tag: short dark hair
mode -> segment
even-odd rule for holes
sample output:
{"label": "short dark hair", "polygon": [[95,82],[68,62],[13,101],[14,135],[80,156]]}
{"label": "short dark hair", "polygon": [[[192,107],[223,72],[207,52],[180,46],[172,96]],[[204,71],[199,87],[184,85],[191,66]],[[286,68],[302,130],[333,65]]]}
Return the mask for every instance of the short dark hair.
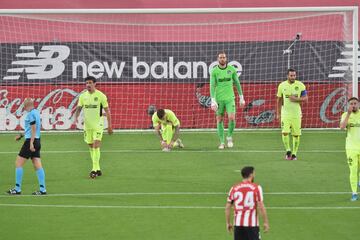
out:
{"label": "short dark hair", "polygon": [[88,81],[93,81],[93,83],[96,83],[96,78],[93,76],[89,76],[85,78],[85,82]]}
{"label": "short dark hair", "polygon": [[290,68],[287,70],[287,74],[289,74],[291,72],[296,72],[296,70],[292,68]]}
{"label": "short dark hair", "polygon": [[221,51],[219,52],[218,52],[217,56],[218,58],[220,54],[225,54],[226,56],[226,52],[225,51]]}
{"label": "short dark hair", "polygon": [[243,167],[241,171],[241,174],[243,178],[248,178],[254,171],[255,170],[254,167],[250,166],[245,166],[247,167]]}
{"label": "short dark hair", "polygon": [[355,101],[359,102],[359,99],[356,97],[352,97],[348,99],[348,103],[349,102],[353,100],[357,100]]}
{"label": "short dark hair", "polygon": [[165,115],[165,110],[163,109],[158,109],[156,113],[157,113],[157,115],[161,120]]}

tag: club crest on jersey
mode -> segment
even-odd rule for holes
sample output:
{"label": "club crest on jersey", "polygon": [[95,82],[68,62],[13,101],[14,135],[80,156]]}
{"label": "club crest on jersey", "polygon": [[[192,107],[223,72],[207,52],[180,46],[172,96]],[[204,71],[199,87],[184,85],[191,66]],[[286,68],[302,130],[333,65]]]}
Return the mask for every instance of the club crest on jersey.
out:
{"label": "club crest on jersey", "polygon": [[297,87],[296,85],[295,90],[298,91],[299,89],[298,85]]}
{"label": "club crest on jersey", "polygon": [[98,101],[98,97],[96,97],[95,96],[94,101]]}
{"label": "club crest on jersey", "polygon": [[227,74],[231,74],[231,70],[229,70],[228,69]]}

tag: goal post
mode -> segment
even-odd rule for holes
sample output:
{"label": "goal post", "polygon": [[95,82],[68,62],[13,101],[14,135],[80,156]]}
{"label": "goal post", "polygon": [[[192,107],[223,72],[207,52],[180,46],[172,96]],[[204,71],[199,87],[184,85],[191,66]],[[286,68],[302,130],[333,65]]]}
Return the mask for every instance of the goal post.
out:
{"label": "goal post", "polygon": [[358,96],[359,60],[358,7],[346,6],[341,7],[234,8],[138,9],[0,9],[0,131],[13,131],[22,129],[24,117],[23,101],[27,97],[32,97],[41,113],[43,129],[60,131],[82,129],[81,121],[77,126],[72,125],[73,114],[79,95],[85,88],[83,79],[90,74],[98,79],[97,87],[108,96],[115,129],[139,130],[151,128],[150,114],[154,108],[168,108],[173,110],[180,119],[182,127],[188,129],[207,129],[216,127],[214,112],[210,111],[209,82],[209,73],[216,64],[217,52],[226,51],[229,63],[237,68],[246,101],[244,109],[237,106],[237,127],[249,129],[268,129],[280,127],[275,117],[276,88],[279,83],[285,79],[288,66],[297,70],[299,80],[305,82],[309,95],[309,102],[303,105],[303,127],[308,128],[335,128],[350,96]]}

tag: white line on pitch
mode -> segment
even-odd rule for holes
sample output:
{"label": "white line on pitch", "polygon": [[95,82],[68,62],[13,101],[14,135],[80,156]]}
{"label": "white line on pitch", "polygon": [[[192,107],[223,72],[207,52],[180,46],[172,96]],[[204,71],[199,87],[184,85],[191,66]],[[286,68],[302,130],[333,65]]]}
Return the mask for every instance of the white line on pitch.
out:
{"label": "white line on pitch", "polygon": [[[284,152],[284,150],[180,150],[176,151],[169,152],[172,153],[228,153],[277,153],[281,152],[280,153]],[[161,150],[103,150],[100,152],[105,153],[161,153]],[[42,153],[52,154],[56,154],[60,153],[64,154],[79,153],[88,153],[88,151],[82,150],[51,150],[49,151],[42,151]],[[341,153],[345,152],[345,150],[302,150],[301,153]],[[16,154],[19,152],[17,151],[2,151],[0,154]],[[169,153],[165,153],[163,154],[167,154]]]}
{"label": "white line on pitch", "polygon": [[[93,196],[144,196],[146,195],[151,196],[151,195],[155,196],[159,196],[164,195],[164,196],[175,195],[181,196],[182,195],[204,195],[202,196],[211,195],[222,195],[226,196],[227,192],[125,192],[119,193],[57,193],[45,195],[40,197],[70,197]],[[350,192],[269,192],[263,194],[267,195],[337,195],[350,194]],[[0,195],[0,198],[15,197],[13,198],[24,197],[39,197],[32,195],[19,195],[15,196],[9,195]]]}
{"label": "white line on pitch", "polygon": [[[31,207],[54,208],[77,208],[110,209],[224,209],[224,206],[165,206],[153,205],[145,206],[123,205],[64,205],[48,204],[44,205],[38,204],[0,204],[0,207]],[[360,206],[345,206],[323,207],[308,206],[304,207],[293,207],[289,206],[287,207],[267,207],[267,209],[284,210],[329,210],[356,209],[360,209]]]}

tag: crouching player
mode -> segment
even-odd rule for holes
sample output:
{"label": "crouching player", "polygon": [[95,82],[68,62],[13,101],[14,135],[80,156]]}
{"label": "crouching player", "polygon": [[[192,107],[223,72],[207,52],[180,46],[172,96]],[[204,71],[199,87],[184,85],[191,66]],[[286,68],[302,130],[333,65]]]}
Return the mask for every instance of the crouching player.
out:
{"label": "crouching player", "polygon": [[173,111],[166,109],[159,109],[153,114],[152,118],[153,126],[158,135],[160,139],[161,146],[164,152],[165,151],[170,151],[172,147],[176,147],[183,148],[184,146],[180,138],[178,138],[180,130],[180,122],[178,118],[176,116]]}

